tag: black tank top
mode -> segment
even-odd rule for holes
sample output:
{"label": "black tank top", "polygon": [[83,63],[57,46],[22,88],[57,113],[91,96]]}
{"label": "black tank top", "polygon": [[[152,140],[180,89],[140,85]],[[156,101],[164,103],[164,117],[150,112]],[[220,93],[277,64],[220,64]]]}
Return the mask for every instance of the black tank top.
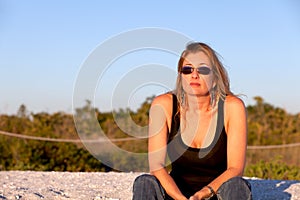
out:
{"label": "black tank top", "polygon": [[214,138],[211,144],[204,148],[193,148],[186,145],[183,141],[180,132],[180,113],[177,113],[177,98],[173,93],[173,108],[171,128],[168,137],[168,147],[167,149],[172,168],[170,174],[183,194],[188,198],[205,186],[226,170],[227,166],[227,135],[224,126],[224,115],[223,108],[224,102],[221,98],[218,103],[218,111],[216,131]]}

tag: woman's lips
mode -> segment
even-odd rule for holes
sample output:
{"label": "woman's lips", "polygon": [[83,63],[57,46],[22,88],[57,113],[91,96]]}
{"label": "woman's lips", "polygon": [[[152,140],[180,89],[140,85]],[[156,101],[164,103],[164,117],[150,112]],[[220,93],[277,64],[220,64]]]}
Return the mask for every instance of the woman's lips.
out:
{"label": "woman's lips", "polygon": [[192,83],[194,82],[190,83],[190,86],[200,86],[200,83]]}

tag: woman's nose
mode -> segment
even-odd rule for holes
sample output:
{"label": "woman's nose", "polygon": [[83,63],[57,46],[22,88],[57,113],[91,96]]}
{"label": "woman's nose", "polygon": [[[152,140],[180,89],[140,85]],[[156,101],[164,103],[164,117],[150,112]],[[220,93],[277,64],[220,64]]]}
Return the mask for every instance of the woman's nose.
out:
{"label": "woman's nose", "polygon": [[195,79],[199,78],[199,75],[196,68],[195,67],[192,73],[192,78],[196,78]]}

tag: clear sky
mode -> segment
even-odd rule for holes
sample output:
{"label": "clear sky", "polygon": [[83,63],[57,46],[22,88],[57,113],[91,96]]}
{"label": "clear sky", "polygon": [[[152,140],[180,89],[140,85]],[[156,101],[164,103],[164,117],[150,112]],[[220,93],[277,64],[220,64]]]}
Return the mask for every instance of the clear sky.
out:
{"label": "clear sky", "polygon": [[[83,62],[95,48],[108,39],[123,32],[145,27],[154,27],[173,30],[199,41],[207,43],[221,55],[230,77],[232,90],[236,93],[241,93],[246,95],[243,99],[247,105],[253,103],[253,97],[258,95],[264,98],[266,102],[284,108],[289,112],[296,113],[300,112],[300,64],[299,60],[300,56],[300,4],[298,0],[290,0],[218,1],[214,0],[186,1],[90,1],[60,1],[56,0],[50,1],[26,0],[28,1],[0,0],[0,7],[0,109],[0,113],[16,113],[21,104],[25,104],[28,110],[34,112],[52,112],[61,111],[72,112],[72,97],[75,82]],[[177,57],[154,52],[149,56],[132,55],[121,62],[139,60],[138,64],[149,63],[152,56],[156,63],[161,62],[176,69]],[[160,91],[150,87],[142,91],[136,91],[135,95],[141,97],[132,97],[128,105],[128,100],[118,99],[116,105],[122,107],[135,106],[141,102],[144,97],[153,95],[153,91]],[[110,110],[109,100],[102,97],[96,100],[101,110]],[[112,73],[102,80],[109,90],[110,84],[108,76],[112,76],[117,80],[121,78],[117,76],[119,70],[116,66]],[[131,100],[135,98],[141,100]]]}

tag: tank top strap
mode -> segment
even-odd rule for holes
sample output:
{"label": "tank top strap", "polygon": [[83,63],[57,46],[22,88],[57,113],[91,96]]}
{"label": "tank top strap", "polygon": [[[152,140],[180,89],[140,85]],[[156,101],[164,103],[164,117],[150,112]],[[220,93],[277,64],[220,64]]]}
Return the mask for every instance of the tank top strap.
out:
{"label": "tank top strap", "polygon": [[216,146],[216,145],[220,140],[224,142],[225,140],[222,138],[227,138],[226,135],[226,133],[224,125],[224,100],[220,98],[219,97],[218,104],[217,122],[213,140],[209,146],[204,148],[201,148],[199,152],[199,158],[203,158],[209,154],[210,152],[214,152],[213,150]]}
{"label": "tank top strap", "polygon": [[170,130],[168,134],[168,142],[170,142],[175,136],[178,133],[180,125],[180,112],[178,110],[178,102],[177,97],[176,95],[172,93],[172,113],[171,126]]}
{"label": "tank top strap", "polygon": [[224,100],[220,98],[219,97],[218,108],[218,112],[217,127],[217,133],[220,133],[224,127]]}

